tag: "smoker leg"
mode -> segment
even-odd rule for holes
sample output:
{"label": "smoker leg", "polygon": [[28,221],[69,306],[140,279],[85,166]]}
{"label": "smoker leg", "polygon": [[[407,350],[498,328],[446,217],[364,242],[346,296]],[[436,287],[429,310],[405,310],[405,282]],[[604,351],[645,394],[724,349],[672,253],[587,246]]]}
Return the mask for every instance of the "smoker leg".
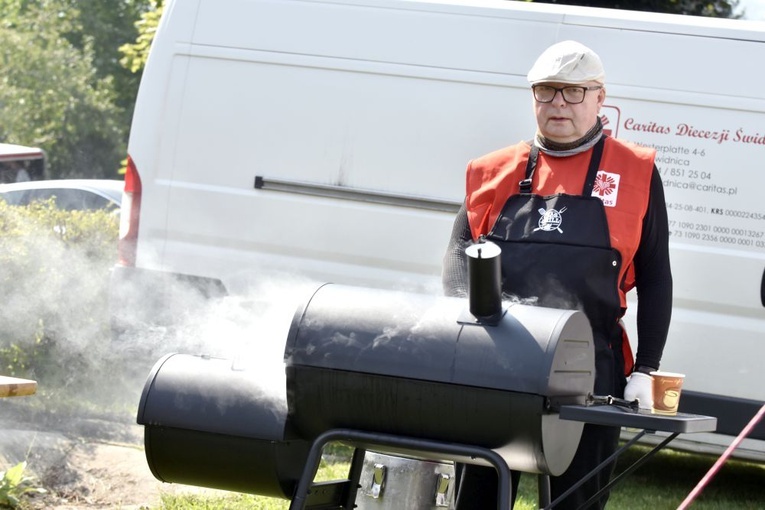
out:
{"label": "smoker leg", "polygon": [[321,441],[317,440],[313,444],[307,457],[303,472],[295,492],[295,496],[291,502],[288,510],[304,510],[306,503],[306,499],[311,485],[317,473],[323,449],[328,441]]}
{"label": "smoker leg", "polygon": [[356,507],[355,503],[366,450],[355,447],[347,480],[328,482],[313,483],[320,464],[324,448],[332,439],[328,437],[324,440],[316,440],[313,444],[308,456],[291,504],[290,509],[308,510],[316,508],[327,510],[352,510]]}
{"label": "smoker leg", "polygon": [[366,450],[362,448],[355,448],[354,451],[349,472],[350,487],[347,500],[345,504],[344,510],[352,510],[356,507],[355,502],[360,484],[360,479],[363,467]]}
{"label": "smoker leg", "polygon": [[546,508],[550,503],[551,499],[551,492],[550,479],[549,475],[541,474],[538,477],[538,497],[539,503],[538,507],[542,509]]}
{"label": "smoker leg", "polygon": [[511,474],[509,468],[502,458],[498,456],[499,463],[492,462],[497,470],[499,478],[498,510],[512,510],[513,503],[512,494],[512,487]]}

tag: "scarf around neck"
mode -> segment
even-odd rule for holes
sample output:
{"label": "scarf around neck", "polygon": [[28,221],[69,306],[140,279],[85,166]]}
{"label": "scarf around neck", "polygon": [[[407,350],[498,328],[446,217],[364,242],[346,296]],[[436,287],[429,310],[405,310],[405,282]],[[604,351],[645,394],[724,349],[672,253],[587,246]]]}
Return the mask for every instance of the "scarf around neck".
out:
{"label": "scarf around neck", "polygon": [[543,153],[555,157],[565,157],[584,152],[590,149],[596,144],[603,134],[603,126],[599,116],[593,127],[581,138],[573,142],[563,143],[555,142],[546,138],[538,131],[533,142]]}

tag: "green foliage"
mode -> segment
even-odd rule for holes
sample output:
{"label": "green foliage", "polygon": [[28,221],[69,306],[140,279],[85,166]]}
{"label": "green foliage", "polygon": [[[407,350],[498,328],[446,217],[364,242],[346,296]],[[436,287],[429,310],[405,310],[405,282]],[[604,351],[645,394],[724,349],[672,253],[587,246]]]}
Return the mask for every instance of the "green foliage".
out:
{"label": "green foliage", "polygon": [[539,3],[550,3],[562,5],[571,5],[628,10],[662,13],[725,18],[737,18],[741,16],[735,12],[739,2],[738,0],[624,0],[615,2],[610,0],[530,0]]}
{"label": "green foliage", "polygon": [[57,209],[52,201],[34,204],[26,207],[10,206],[0,199],[0,292],[4,297],[4,303],[0,310],[0,370],[3,374],[36,379],[39,385],[38,397],[55,401],[63,396],[77,398],[73,389],[91,385],[84,379],[109,370],[106,366],[90,366],[95,355],[109,347],[108,314],[108,275],[116,257],[116,243],[118,231],[118,217],[110,211],[66,211]]}
{"label": "green foliage", "polygon": [[33,493],[41,494],[47,491],[34,485],[34,479],[25,475],[26,462],[22,462],[0,473],[0,508],[18,508],[21,502],[21,497]]}
{"label": "green foliage", "polygon": [[[0,25],[0,62],[3,72],[0,82],[0,107],[3,112],[3,122],[0,126],[0,141],[42,147],[49,157],[49,177],[112,177],[118,174],[120,160],[124,157],[129,121],[127,107],[131,112],[138,80],[126,73],[131,81],[128,101],[121,101],[128,106],[121,106],[119,91],[125,88],[124,80],[117,85],[114,69],[118,69],[118,46],[131,37],[105,42],[115,31],[101,26],[103,33],[93,33],[99,25],[93,21],[93,11],[75,0],[0,0],[0,13],[4,22]],[[132,18],[124,21],[134,31]],[[111,50],[111,59],[102,54]],[[110,59],[113,65],[109,68],[106,64]]]}
{"label": "green foliage", "polygon": [[132,72],[121,65],[119,47],[134,40],[138,36],[135,24],[143,13],[152,8],[154,2],[150,0],[124,0],[116,1],[90,0],[67,0],[68,10],[79,10],[80,31],[71,31],[66,37],[76,48],[83,48],[92,40],[93,64],[99,78],[113,80],[116,106],[124,111],[122,123],[125,127],[129,125],[141,73]]}
{"label": "green foliage", "polygon": [[151,9],[143,13],[140,20],[135,23],[136,28],[138,32],[138,36],[135,42],[122,45],[119,49],[123,56],[120,62],[122,66],[134,73],[142,71],[148,58],[149,51],[163,11],[163,6],[161,2],[151,1]]}

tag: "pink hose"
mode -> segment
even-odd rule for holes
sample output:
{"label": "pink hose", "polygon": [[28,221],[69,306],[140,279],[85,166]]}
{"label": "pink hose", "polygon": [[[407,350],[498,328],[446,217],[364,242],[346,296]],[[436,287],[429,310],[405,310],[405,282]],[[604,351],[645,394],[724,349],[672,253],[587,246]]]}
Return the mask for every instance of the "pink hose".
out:
{"label": "pink hose", "polygon": [[751,430],[760,420],[765,413],[765,406],[764,404],[756,414],[715,463],[686,498],[680,505],[677,510],[683,510],[688,507],[722,466],[733,451],[748,434]]}

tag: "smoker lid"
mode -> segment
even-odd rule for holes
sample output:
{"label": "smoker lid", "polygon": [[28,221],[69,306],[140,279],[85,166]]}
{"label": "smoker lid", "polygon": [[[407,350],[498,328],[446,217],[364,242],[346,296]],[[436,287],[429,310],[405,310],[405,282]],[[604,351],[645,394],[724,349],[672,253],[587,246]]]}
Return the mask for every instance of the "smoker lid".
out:
{"label": "smoker lid", "polygon": [[496,326],[459,322],[467,305],[466,299],[440,297],[392,291],[331,285],[324,285],[317,290],[296,313],[288,336],[285,357],[287,365],[299,365],[505,390],[549,396],[579,396],[582,403],[585,396],[592,391],[594,380],[594,351],[590,324],[582,312],[521,305],[512,305]]}
{"label": "smoker lid", "polygon": [[137,415],[137,424],[179,428],[244,437],[254,437],[265,440],[283,440],[288,434],[285,430],[287,412],[286,391],[282,383],[280,392],[275,392],[273,387],[265,388],[263,379],[255,370],[236,370],[232,360],[199,356],[168,354],[156,363],[144,386]]}

